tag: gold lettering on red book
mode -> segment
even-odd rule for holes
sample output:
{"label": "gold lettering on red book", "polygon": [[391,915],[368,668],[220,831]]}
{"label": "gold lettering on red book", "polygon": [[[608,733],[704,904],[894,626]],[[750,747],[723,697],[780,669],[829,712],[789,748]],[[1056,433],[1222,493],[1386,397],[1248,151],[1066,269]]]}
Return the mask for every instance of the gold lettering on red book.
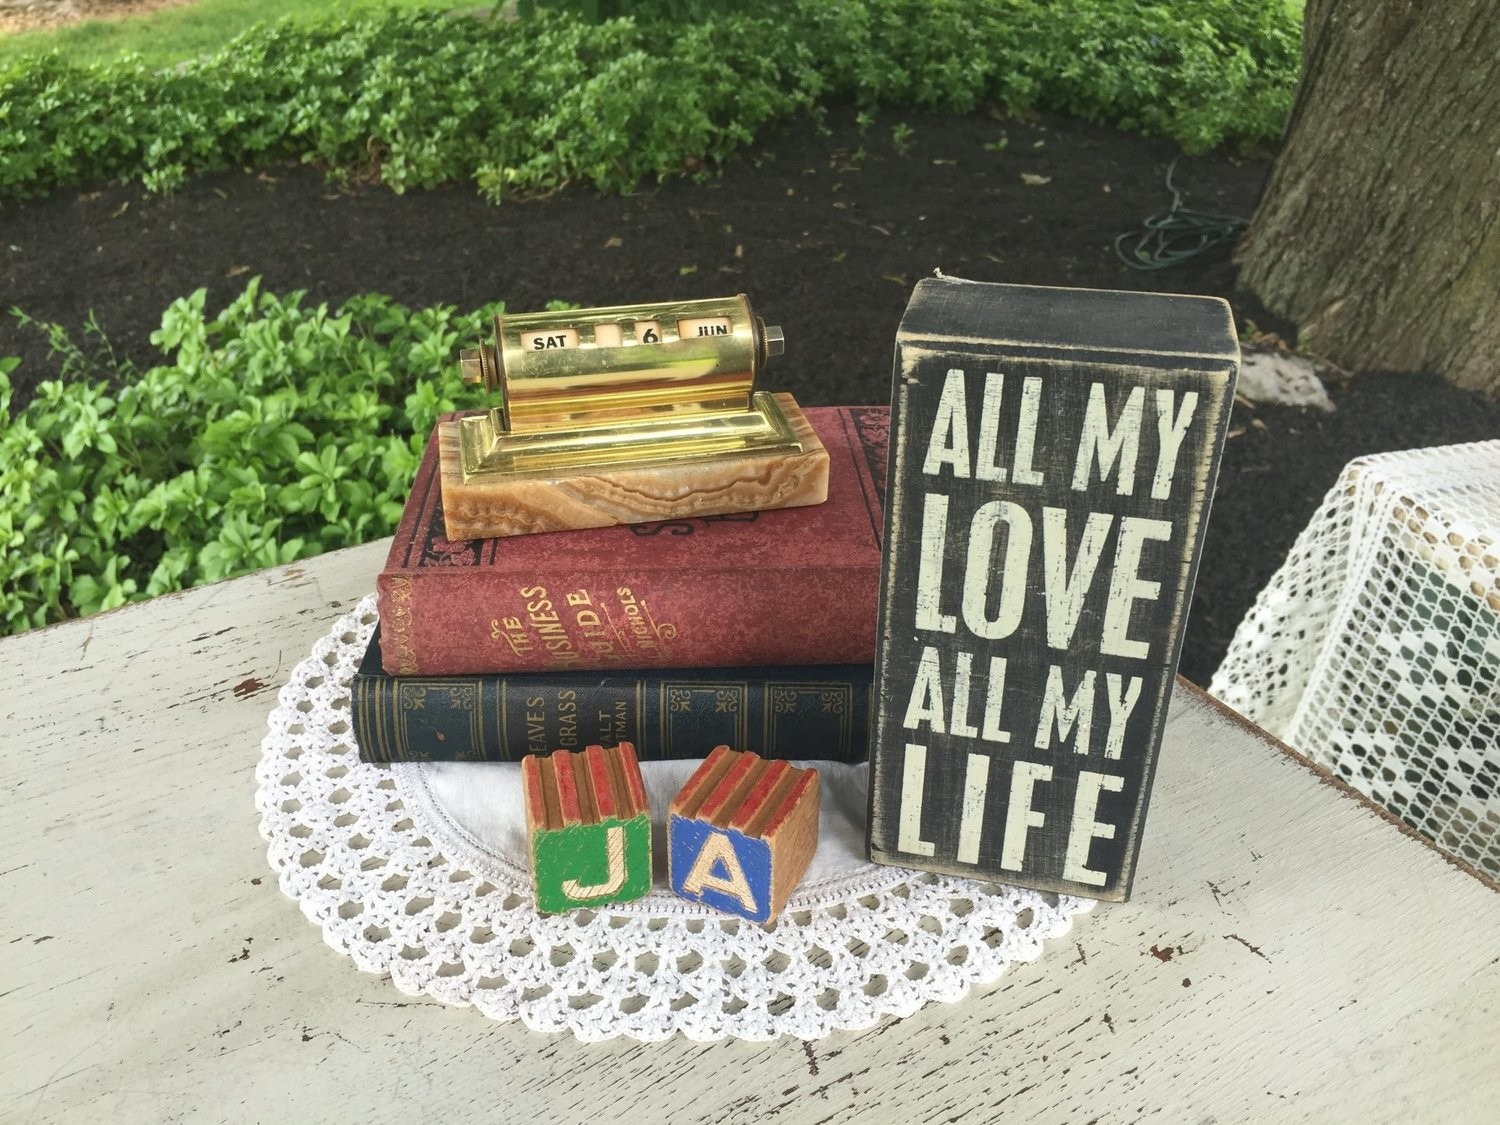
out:
{"label": "gold lettering on red book", "polygon": [[523,657],[534,648],[534,643],[527,633],[521,619],[515,615],[497,619],[490,619],[490,640],[495,641],[504,640],[516,656]]}
{"label": "gold lettering on red book", "polygon": [[666,649],[669,643],[677,637],[678,629],[673,623],[656,621],[647,600],[638,598],[629,586],[618,587],[616,593],[624,619],[624,631],[634,643],[638,651],[649,653]]}
{"label": "gold lettering on red book", "polygon": [[491,621],[491,640],[497,640],[503,637],[519,657],[538,648],[546,654],[547,664],[554,666],[575,664],[582,658],[575,645],[569,622],[564,616],[558,603],[545,586],[534,584],[516,589],[525,613],[524,619],[519,615]]}

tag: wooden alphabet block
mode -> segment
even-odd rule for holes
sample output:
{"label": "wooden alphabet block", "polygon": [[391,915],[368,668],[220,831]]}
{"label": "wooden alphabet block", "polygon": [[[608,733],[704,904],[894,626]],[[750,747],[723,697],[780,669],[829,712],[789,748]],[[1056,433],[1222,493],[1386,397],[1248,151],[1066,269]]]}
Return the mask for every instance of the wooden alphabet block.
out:
{"label": "wooden alphabet block", "polygon": [[670,806],[668,831],[670,883],[676,894],[758,922],[768,922],[777,916],[807,869],[817,845],[820,777],[817,770],[793,767],[785,761],[766,761],[751,751],[735,751],[723,744],[715,749],[678,793]]}
{"label": "wooden alphabet block", "polygon": [[577,753],[561,750],[548,755],[532,755],[522,759],[522,775],[537,910],[550,914],[642,897],[651,889],[652,873],[650,816],[647,798],[633,744],[622,742],[610,750],[594,744]]}
{"label": "wooden alphabet block", "polygon": [[997,285],[937,277],[918,283],[898,332],[893,387],[891,453],[874,697],[880,702],[872,744],[869,837],[873,860],[1113,900],[1128,896],[1239,363],[1237,336],[1226,302],[1210,298]]}

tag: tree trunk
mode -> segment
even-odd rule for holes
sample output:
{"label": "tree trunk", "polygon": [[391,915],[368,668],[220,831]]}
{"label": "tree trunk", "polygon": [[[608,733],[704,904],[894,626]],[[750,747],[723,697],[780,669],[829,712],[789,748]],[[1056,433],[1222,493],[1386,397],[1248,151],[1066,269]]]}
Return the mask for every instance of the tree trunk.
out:
{"label": "tree trunk", "polygon": [[1460,386],[1500,396],[1500,6],[1489,0],[1307,0],[1301,81],[1279,153],[1251,227],[1237,249],[1241,282],[1271,311],[1299,325],[1299,346],[1350,371],[1435,371]]}

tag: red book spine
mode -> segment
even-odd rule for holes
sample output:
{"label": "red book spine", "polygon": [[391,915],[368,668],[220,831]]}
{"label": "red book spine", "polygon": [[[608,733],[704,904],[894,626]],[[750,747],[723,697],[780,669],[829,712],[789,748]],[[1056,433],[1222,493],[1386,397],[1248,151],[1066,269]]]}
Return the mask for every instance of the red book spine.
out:
{"label": "red book spine", "polygon": [[874,660],[888,413],[884,407],[807,409],[807,414],[830,454],[829,499],[825,504],[795,509],[457,543],[443,537],[435,442],[430,442],[385,568],[378,579],[383,667],[393,675],[451,675],[493,672],[865,663]]}

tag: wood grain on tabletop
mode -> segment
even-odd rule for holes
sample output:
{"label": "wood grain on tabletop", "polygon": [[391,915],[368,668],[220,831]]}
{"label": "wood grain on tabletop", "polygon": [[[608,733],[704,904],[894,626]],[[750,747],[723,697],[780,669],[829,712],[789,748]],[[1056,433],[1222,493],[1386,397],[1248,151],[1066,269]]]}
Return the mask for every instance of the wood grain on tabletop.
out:
{"label": "wood grain on tabletop", "polygon": [[606,1119],[626,1103],[659,1120],[945,1120],[967,1111],[1031,1121],[1122,1120],[1484,1120],[1500,1091],[1492,1062],[1500,1019],[1500,895],[1190,689],[1179,687],[1169,720],[1134,895],[1127,905],[1101,905],[1043,953],[969,998],[812,1043],[580,1043],[406,995],[332,951],[275,884],[256,825],[254,768],[277,687],[322,634],[370,588],[387,546],[376,543],[0,642],[7,745],[25,761],[3,780],[0,975],[0,1119],[21,1121],[318,1120],[492,1120],[496,1108],[558,1120]]}

